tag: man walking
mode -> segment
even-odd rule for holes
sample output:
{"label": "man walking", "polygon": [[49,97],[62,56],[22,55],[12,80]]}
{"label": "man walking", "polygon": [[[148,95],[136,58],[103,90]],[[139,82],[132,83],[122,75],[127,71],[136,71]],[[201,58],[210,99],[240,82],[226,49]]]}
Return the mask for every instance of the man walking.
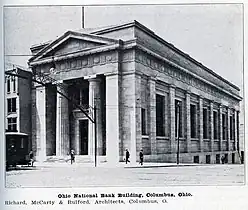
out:
{"label": "man walking", "polygon": [[75,163],[75,153],[73,149],[70,151],[71,160],[71,164],[73,164],[74,161]]}
{"label": "man walking", "polygon": [[141,148],[139,155],[140,159],[140,162],[139,162],[142,166],[143,164],[144,158],[143,160],[144,156],[143,151]]}
{"label": "man walking", "polygon": [[125,161],[126,159],[126,165],[129,161],[130,164],[129,157],[130,159],[130,154],[127,148],[126,150],[126,154],[125,157],[126,155]]}

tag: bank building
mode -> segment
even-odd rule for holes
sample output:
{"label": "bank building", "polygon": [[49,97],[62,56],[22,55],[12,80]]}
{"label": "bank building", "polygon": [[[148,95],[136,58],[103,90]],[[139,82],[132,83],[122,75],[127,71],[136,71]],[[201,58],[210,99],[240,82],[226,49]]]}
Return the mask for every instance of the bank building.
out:
{"label": "bank building", "polygon": [[[31,46],[33,56],[29,61],[29,66],[36,75],[47,75],[54,80],[44,80],[45,86],[34,82],[32,90],[32,146],[38,160],[46,160],[52,157],[62,157],[67,155],[70,149],[74,149],[79,159],[92,161],[96,151],[98,161],[105,161],[114,164],[124,160],[126,148],[130,151],[130,162],[138,161],[140,148],[144,150],[144,161],[163,162],[175,162],[178,154],[181,163],[220,163],[222,156],[229,163],[239,163],[239,104],[241,100],[239,88],[160,37],[136,20],[124,24],[94,29],[81,29],[77,31],[68,31],[53,41]],[[67,97],[75,99],[73,104]],[[92,115],[95,121],[89,120]],[[85,113],[79,107],[84,107]]]}

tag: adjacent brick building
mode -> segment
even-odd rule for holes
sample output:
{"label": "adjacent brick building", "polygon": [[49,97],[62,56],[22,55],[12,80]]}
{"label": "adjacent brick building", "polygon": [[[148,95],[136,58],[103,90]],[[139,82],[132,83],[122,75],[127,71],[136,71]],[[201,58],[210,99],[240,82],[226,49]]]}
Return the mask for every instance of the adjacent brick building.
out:
{"label": "adjacent brick building", "polygon": [[[240,89],[158,36],[152,31],[136,21],[121,25],[89,30],[69,31],[53,41],[31,47],[33,57],[29,60],[29,64],[34,74],[41,72],[53,78],[58,82],[45,85],[47,86],[34,85],[32,92],[33,107],[32,112],[32,130],[33,146],[38,159],[44,160],[49,156],[65,156],[71,148],[75,150],[77,155],[93,158],[95,150],[94,125],[76,106],[56,92],[59,91],[71,98],[75,98],[77,104],[84,107],[96,107],[96,116],[97,154],[110,163],[116,163],[123,160],[125,155],[125,149],[129,149],[132,162],[138,160],[139,149],[143,149],[146,161],[175,162],[179,139],[180,162],[219,163],[222,156],[226,156],[226,162],[238,162],[239,114],[239,105],[241,98],[239,94]],[[89,108],[88,112],[91,117],[93,113]]]}
{"label": "adjacent brick building", "polygon": [[6,75],[5,78],[5,128],[6,132],[14,132],[28,135],[29,139],[29,149],[31,149],[31,102],[32,72],[21,66],[15,64],[9,63],[5,63],[5,72],[8,72],[22,76],[22,78],[20,77],[10,76]]}

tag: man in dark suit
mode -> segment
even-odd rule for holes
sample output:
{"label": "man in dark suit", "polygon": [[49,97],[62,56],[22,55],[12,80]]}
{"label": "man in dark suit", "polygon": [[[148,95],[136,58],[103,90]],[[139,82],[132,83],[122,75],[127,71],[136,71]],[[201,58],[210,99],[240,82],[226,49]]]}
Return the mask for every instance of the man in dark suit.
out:
{"label": "man in dark suit", "polygon": [[130,155],[130,154],[127,148],[126,150],[126,160],[125,158],[126,162],[126,164],[131,161],[129,161]]}

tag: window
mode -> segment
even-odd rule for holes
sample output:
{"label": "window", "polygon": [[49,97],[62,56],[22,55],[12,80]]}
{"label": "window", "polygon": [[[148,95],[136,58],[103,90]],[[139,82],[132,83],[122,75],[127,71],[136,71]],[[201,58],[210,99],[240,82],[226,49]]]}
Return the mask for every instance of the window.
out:
{"label": "window", "polygon": [[208,139],[208,110],[205,108],[203,108],[203,137],[204,139]]}
{"label": "window", "polygon": [[13,75],[12,80],[13,88],[13,92],[16,92],[16,79]]}
{"label": "window", "polygon": [[9,118],[7,119],[8,123],[8,131],[17,131],[17,118]]}
{"label": "window", "polygon": [[20,148],[22,148],[23,150],[24,146],[24,138],[21,138]]}
{"label": "window", "polygon": [[233,113],[233,141],[235,138],[235,115]]}
{"label": "window", "polygon": [[235,162],[235,153],[232,153],[232,164],[236,163]]}
{"label": "window", "polygon": [[164,99],[165,101],[164,96],[162,96],[157,94],[156,97],[156,135],[159,136],[164,136],[165,134],[165,127],[164,110],[165,104]]}
{"label": "window", "polygon": [[222,114],[222,139],[225,140],[227,139],[226,136],[227,138],[226,133],[226,114]]}
{"label": "window", "polygon": [[8,76],[7,81],[7,93],[10,93],[10,78]]}
{"label": "window", "polygon": [[214,139],[218,139],[218,116],[216,111],[214,111],[213,114],[213,120],[214,134]]}
{"label": "window", "polygon": [[211,156],[210,155],[206,155],[206,164],[210,164],[211,162]]}
{"label": "window", "polygon": [[16,112],[16,98],[9,98],[8,100],[7,98],[7,103],[8,113]]}
{"label": "window", "polygon": [[[179,135],[179,137],[183,137],[182,132],[183,134],[182,129],[182,102],[178,100],[175,100],[175,135],[177,139],[178,137],[178,133]],[[178,127],[179,124],[179,129]]]}
{"label": "window", "polygon": [[195,163],[199,163],[199,156],[194,156],[193,159],[194,164]]}
{"label": "window", "polygon": [[141,116],[142,130],[142,135],[146,135],[147,134],[146,131],[146,109],[142,108],[141,109]]}
{"label": "window", "polygon": [[191,138],[196,138],[196,134],[197,132],[196,127],[197,129],[196,122],[196,105],[192,105],[191,103],[190,108],[190,117],[191,133]]}
{"label": "window", "polygon": [[219,164],[220,164],[220,154],[216,154],[216,163]]}
{"label": "window", "polygon": [[225,154],[224,157],[225,163],[228,163],[228,154]]}
{"label": "window", "polygon": [[231,115],[229,118],[230,134],[230,138],[232,141],[233,137],[233,120]]}

